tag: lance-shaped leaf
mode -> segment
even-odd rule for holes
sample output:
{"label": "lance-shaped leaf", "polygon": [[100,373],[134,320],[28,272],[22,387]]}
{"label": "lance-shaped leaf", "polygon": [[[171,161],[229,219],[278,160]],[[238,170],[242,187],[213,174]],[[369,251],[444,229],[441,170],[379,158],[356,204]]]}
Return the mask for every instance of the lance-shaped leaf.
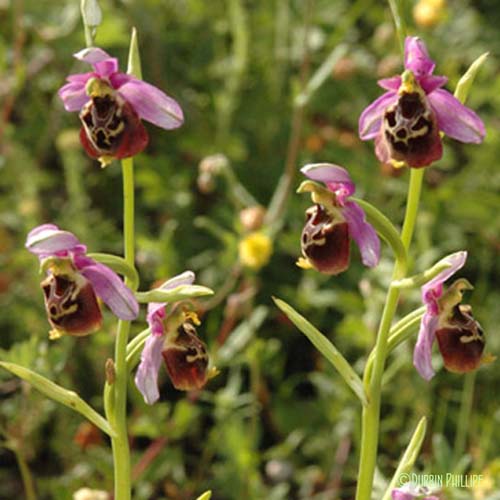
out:
{"label": "lance-shaped leaf", "polygon": [[210,500],[212,495],[212,492],[209,490],[208,490],[198,497],[196,500]]}
{"label": "lance-shaped leaf", "polygon": [[[420,324],[422,316],[425,314],[426,308],[425,306],[413,311],[400,320],[390,329],[387,347],[387,355],[389,355],[396,347],[416,333]],[[375,351],[372,351],[368,359],[365,369],[365,380],[371,380],[371,371],[373,367],[373,363],[375,358]]]}
{"label": "lance-shaped leaf", "polygon": [[425,436],[427,424],[426,417],[422,417],[417,426],[408,446],[405,451],[401,459],[393,477],[384,495],[382,500],[391,500],[391,493],[394,488],[400,484],[397,483],[411,471],[417,458]]}
{"label": "lance-shaped leaf", "polygon": [[117,436],[108,421],[98,413],[79,396],[76,392],[65,389],[50,380],[35,372],[29,369],[14,363],[4,362],[0,362],[0,366],[32,385],[46,396],[55,401],[68,407],[81,414],[107,434],[112,437]]}
{"label": "lance-shaped leaf", "polygon": [[335,368],[347,384],[359,398],[363,405],[367,406],[367,400],[361,379],[354,370],[349,363],[329,340],[307,320],[284,301],[273,297],[273,300],[280,309],[311,342],[318,350]]}
{"label": "lance-shaped leaf", "polygon": [[139,79],[142,79],[142,70],[141,65],[140,54],[138,44],[137,31],[135,27],[132,30],[129,50],[128,61],[127,74],[132,75]]}
{"label": "lance-shaped leaf", "polygon": [[148,303],[152,302],[163,303],[178,302],[176,301],[188,300],[197,297],[212,295],[214,292],[210,288],[199,285],[182,285],[175,288],[167,290],[163,290],[159,288],[146,292],[138,292],[135,294],[136,298],[139,303]]}
{"label": "lance-shaped leaf", "polygon": [[474,61],[466,72],[461,78],[458,83],[456,89],[454,93],[455,97],[462,103],[465,103],[473,83],[478,72],[481,67],[486,60],[489,55],[489,51],[480,56]]}
{"label": "lance-shaped leaf", "polygon": [[430,281],[446,269],[451,267],[453,263],[463,252],[457,252],[448,255],[440,260],[430,268],[423,272],[410,277],[399,280],[393,281],[391,286],[402,289],[420,287]]}

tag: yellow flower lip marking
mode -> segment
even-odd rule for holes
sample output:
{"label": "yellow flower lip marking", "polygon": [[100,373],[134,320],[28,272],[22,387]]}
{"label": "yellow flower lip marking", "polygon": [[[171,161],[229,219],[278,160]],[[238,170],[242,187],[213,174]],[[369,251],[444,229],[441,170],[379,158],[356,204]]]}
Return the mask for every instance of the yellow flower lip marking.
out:
{"label": "yellow flower lip marking", "polygon": [[60,338],[65,335],[65,332],[62,331],[56,328],[54,328],[49,331],[49,340],[56,340]]}
{"label": "yellow flower lip marking", "polygon": [[76,272],[69,257],[48,257],[41,262],[40,267],[40,272],[45,273],[49,272],[55,275],[72,275]]}
{"label": "yellow flower lip marking", "polygon": [[326,208],[330,208],[335,205],[336,197],[334,193],[316,182],[310,180],[306,180],[301,183],[296,192],[300,194],[306,192],[310,192],[313,203],[321,205]]}
{"label": "yellow flower lip marking", "polygon": [[438,300],[439,307],[442,312],[449,312],[458,304],[462,301],[463,294],[465,290],[473,290],[474,288],[472,284],[468,280],[464,278],[460,278],[453,283],[443,294]]}
{"label": "yellow flower lip marking", "polygon": [[300,268],[308,270],[314,268],[312,264],[306,259],[302,257],[299,257],[295,264]]}
{"label": "yellow flower lip marking", "polygon": [[90,97],[94,98],[95,97],[103,97],[115,94],[114,93],[114,90],[109,83],[102,79],[94,77],[94,78],[89,79],[85,87],[86,94]]}
{"label": "yellow flower lip marking", "polygon": [[101,168],[105,168],[106,167],[113,162],[115,158],[112,156],[107,155],[103,155],[98,158],[98,160],[100,163]]}
{"label": "yellow flower lip marking", "polygon": [[189,320],[196,326],[200,326],[201,322],[196,312],[192,311],[186,311],[182,313],[184,318],[184,322]]}
{"label": "yellow flower lip marking", "polygon": [[407,93],[415,93],[424,94],[423,90],[417,81],[414,73],[410,70],[405,70],[401,76],[402,80],[401,84],[399,88],[398,93],[400,95]]}

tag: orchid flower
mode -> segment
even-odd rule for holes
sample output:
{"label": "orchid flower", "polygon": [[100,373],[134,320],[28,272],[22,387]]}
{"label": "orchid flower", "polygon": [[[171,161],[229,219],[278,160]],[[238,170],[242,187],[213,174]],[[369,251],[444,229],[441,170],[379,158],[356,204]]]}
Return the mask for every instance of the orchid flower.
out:
{"label": "orchid flower", "polygon": [[436,337],[446,369],[453,372],[462,373],[474,370],[483,362],[482,358],[485,342],[482,330],[478,322],[473,318],[470,306],[460,304],[464,291],[474,288],[466,279],[459,279],[444,292],[443,283],[464,266],[467,256],[467,252],[463,251],[451,255],[448,259],[450,266],[444,270],[422,287],[422,300],[427,309],[421,321],[420,329],[414,352],[414,365],[421,376],[429,381],[435,374],[431,364],[432,354],[432,346]]}
{"label": "orchid flower", "polygon": [[310,180],[324,182],[325,188],[315,182],[306,181],[299,187],[298,192],[312,191],[312,199],[315,204],[306,211],[307,219],[302,232],[301,243],[303,258],[299,259],[298,266],[306,268],[314,268],[323,273],[334,275],[344,271],[349,267],[350,253],[350,242],[352,237],[359,247],[363,264],[369,267],[377,266],[380,255],[380,241],[374,229],[366,220],[364,212],[356,202],[348,199],[355,191],[355,186],[346,170],[339,166],[326,163],[307,165],[300,170]]}
{"label": "orchid flower", "polygon": [[431,492],[429,488],[415,485],[412,483],[406,483],[403,487],[399,488],[393,489],[391,493],[392,500],[439,500],[438,496],[430,495]]}
{"label": "orchid flower", "polygon": [[[151,405],[159,399],[158,375],[163,359],[168,373],[175,388],[182,390],[201,389],[207,381],[208,357],[205,344],[197,337],[196,331],[193,325],[199,325],[199,321],[195,313],[183,311],[179,303],[169,307],[163,303],[150,303],[148,307],[147,320],[151,333],[145,342],[135,380],[136,386],[142,394],[146,403]],[[182,285],[192,285],[196,277],[192,271],[187,271],[165,282],[159,289],[164,290],[170,290]]]}
{"label": "orchid flower", "polygon": [[120,159],[136,155],[144,149],[148,142],[148,133],[139,119],[148,121],[164,129],[173,129],[182,125],[184,119],[182,110],[177,102],[157,88],[130,75],[118,72],[118,60],[113,58],[100,48],[87,48],[75,54],[74,58],[92,65],[93,71],[87,73],[70,75],[67,79],[68,83],[61,88],[58,93],[67,111],[74,112],[78,111],[82,125],[79,138],[90,157],[97,158],[104,167],[115,158]]}
{"label": "orchid flower", "polygon": [[424,167],[441,158],[442,154],[441,132],[459,141],[467,143],[481,143],[485,135],[484,123],[472,110],[465,106],[450,93],[441,88],[447,81],[447,77],[432,75],[436,64],[430,59],[424,42],[416,37],[407,37],[405,41],[405,70],[402,75],[379,80],[379,85],[388,91],[376,100],[364,110],[359,119],[359,135],[362,140],[375,139],[375,153],[382,163],[394,163],[403,162],[412,167]]}
{"label": "orchid flower", "polygon": [[117,317],[124,320],[133,320],[138,316],[139,306],[133,293],[110,268],[86,256],[86,247],[70,232],[61,230],[54,224],[45,224],[35,228],[27,235],[26,248],[40,259],[41,268],[47,275],[41,284],[45,300],[45,306],[52,329],[49,335],[52,340],[66,334],[76,336],[87,335],[99,329],[102,323],[102,316],[97,297],[103,300]]}

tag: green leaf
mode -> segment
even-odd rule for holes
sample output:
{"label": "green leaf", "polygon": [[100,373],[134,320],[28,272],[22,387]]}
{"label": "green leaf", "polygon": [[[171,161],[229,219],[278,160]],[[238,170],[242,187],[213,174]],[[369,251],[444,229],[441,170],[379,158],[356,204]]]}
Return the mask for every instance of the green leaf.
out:
{"label": "green leaf", "polygon": [[410,277],[398,280],[392,282],[391,286],[401,289],[404,288],[411,288],[420,287],[431,280],[443,271],[452,265],[454,257],[464,252],[455,252],[455,253],[448,255],[440,260],[430,268],[423,272]]}
{"label": "green leaf", "polygon": [[427,422],[426,417],[422,417],[417,426],[411,439],[409,444],[402,457],[391,481],[386,491],[382,500],[390,500],[392,491],[395,487],[400,486],[399,482],[411,471],[420,451],[426,432]]}
{"label": "green leaf", "polygon": [[122,275],[126,277],[130,282],[130,287],[134,290],[136,289],[139,283],[139,278],[137,270],[133,267],[128,264],[124,258],[110,254],[102,253],[91,253],[87,256],[107,266],[117,273]]}
{"label": "green leaf", "polygon": [[152,302],[167,303],[191,299],[196,297],[212,295],[214,292],[210,288],[198,285],[182,285],[169,290],[163,290],[159,288],[146,292],[136,292],[135,296],[139,303],[148,303]]}
{"label": "green leaf", "polygon": [[138,334],[128,343],[126,353],[126,358],[127,368],[130,372],[137,364],[145,342],[151,333],[150,329],[148,328]]}
{"label": "green leaf", "polygon": [[196,499],[197,500],[210,500],[212,494],[211,490],[208,490],[205,492]]}
{"label": "green leaf", "polygon": [[473,83],[478,72],[481,67],[486,60],[489,55],[489,51],[480,56],[474,61],[466,72],[461,78],[458,83],[454,95],[461,103],[465,103],[468,96]]}
{"label": "green leaf", "polygon": [[400,271],[404,276],[407,266],[407,253],[399,234],[395,227],[387,217],[370,203],[358,198],[352,197],[351,199],[361,206],[365,213],[368,222],[374,227],[377,232],[391,247],[398,262]]}
{"label": "green leaf", "polygon": [[137,33],[135,26],[132,30],[129,52],[128,61],[127,73],[134,76],[139,79],[142,79],[142,75],[140,55],[138,44]]}
{"label": "green leaf", "polygon": [[86,417],[91,422],[113,438],[116,435],[109,422],[98,413],[83,400],[79,396],[76,392],[65,389],[50,380],[31,370],[22,366],[13,363],[5,362],[0,362],[0,366],[32,385],[46,396],[53,400],[70,408]]}
{"label": "green leaf", "polygon": [[309,322],[284,301],[273,297],[275,303],[297,327],[325,357],[335,368],[339,373],[347,384],[359,398],[363,405],[367,405],[366,395],[361,380],[349,363],[329,340]]}

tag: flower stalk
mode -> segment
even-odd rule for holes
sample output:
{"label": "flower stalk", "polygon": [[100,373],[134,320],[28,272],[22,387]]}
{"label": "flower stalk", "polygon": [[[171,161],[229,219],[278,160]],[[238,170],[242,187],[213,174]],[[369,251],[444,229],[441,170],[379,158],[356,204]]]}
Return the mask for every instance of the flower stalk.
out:
{"label": "flower stalk", "polygon": [[[369,402],[367,406],[363,408],[361,447],[356,500],[370,500],[376,463],[380,421],[380,412],[382,381],[387,356],[389,351],[388,346],[388,341],[391,324],[395,314],[400,291],[397,287],[391,285],[388,291],[374,349],[373,370],[365,370],[364,383]],[[423,179],[423,170],[411,169],[410,182],[408,191],[406,212],[401,235],[401,239],[406,250],[408,252],[414,231]],[[396,258],[393,271],[392,281],[401,279],[405,277],[405,264]]]}
{"label": "flower stalk", "polygon": [[[115,347],[115,379],[111,388],[107,382],[105,392],[108,399],[112,397],[112,403],[106,405],[107,415],[117,434],[116,438],[112,438],[112,447],[114,470],[114,499],[119,500],[131,500],[131,475],[130,452],[128,438],[126,409],[127,397],[127,385],[129,373],[127,365],[127,347],[130,328],[130,321],[119,320],[118,324]],[[122,162],[123,190],[123,222],[124,244],[124,260],[128,267],[135,269],[135,213],[134,170],[133,158],[124,158]],[[140,61],[135,30],[133,30],[129,58],[129,74],[132,70],[136,75],[140,77]],[[132,285],[131,280],[126,277],[126,285]]]}
{"label": "flower stalk", "polygon": [[[112,446],[114,469],[114,477],[115,499],[120,500],[131,500],[131,478],[130,453],[128,439],[126,411],[127,391],[127,384],[129,372],[126,361],[128,340],[130,329],[130,321],[119,320],[117,329],[114,364],[115,368],[115,380],[111,387],[107,382],[107,388],[105,392],[108,400],[106,407],[107,416],[116,432],[117,436],[112,439]],[[129,158],[122,161],[124,208],[124,249],[125,261],[128,266],[134,268],[135,253],[134,220],[134,188],[133,159]],[[125,283],[129,284],[130,280],[127,278]]]}

